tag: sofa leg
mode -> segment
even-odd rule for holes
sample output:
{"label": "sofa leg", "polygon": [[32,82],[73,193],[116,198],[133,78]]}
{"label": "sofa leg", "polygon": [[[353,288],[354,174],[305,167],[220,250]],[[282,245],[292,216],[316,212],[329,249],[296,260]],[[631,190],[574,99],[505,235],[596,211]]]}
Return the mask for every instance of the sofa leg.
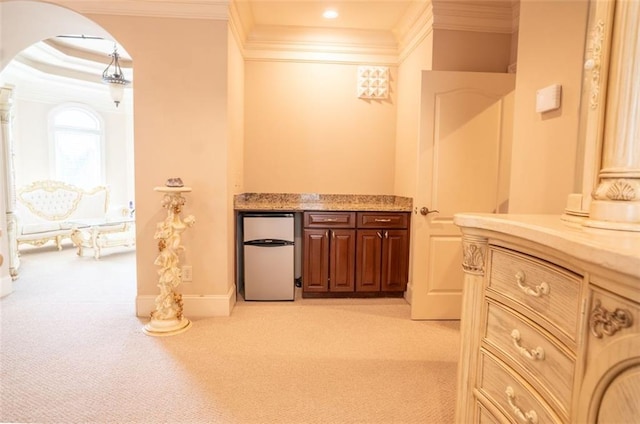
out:
{"label": "sofa leg", "polygon": [[61,251],[62,249],[62,236],[56,236],[56,238],[55,239],[58,250]]}

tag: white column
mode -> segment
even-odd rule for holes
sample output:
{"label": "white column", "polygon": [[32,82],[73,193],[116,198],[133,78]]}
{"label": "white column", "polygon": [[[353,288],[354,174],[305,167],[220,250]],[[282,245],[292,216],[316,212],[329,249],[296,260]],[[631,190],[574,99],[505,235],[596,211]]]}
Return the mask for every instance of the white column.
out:
{"label": "white column", "polygon": [[4,171],[3,178],[5,183],[4,192],[4,199],[6,207],[6,215],[7,235],[9,243],[9,255],[8,259],[9,271],[12,279],[16,279],[18,274],[18,270],[20,263],[17,246],[17,223],[15,213],[15,185],[13,155],[13,143],[11,131],[12,105],[13,99],[12,100],[13,88],[10,86],[4,86],[0,88],[0,141],[1,153],[0,162]]}
{"label": "white column", "polygon": [[602,168],[599,173],[599,183],[593,194],[589,217],[584,225],[601,228],[640,231],[640,1],[632,0],[617,0],[615,6],[606,108],[602,158]]}

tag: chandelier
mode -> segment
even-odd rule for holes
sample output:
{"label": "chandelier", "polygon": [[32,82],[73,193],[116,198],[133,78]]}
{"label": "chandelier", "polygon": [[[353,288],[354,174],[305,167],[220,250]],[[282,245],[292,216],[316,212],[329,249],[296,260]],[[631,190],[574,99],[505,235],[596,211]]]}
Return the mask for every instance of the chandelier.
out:
{"label": "chandelier", "polygon": [[102,79],[103,83],[108,84],[110,89],[111,96],[117,108],[123,97],[124,91],[124,87],[131,83],[125,78],[119,63],[119,58],[120,56],[117,51],[117,46],[114,44],[114,51],[110,56],[112,59],[110,63],[104,71],[102,75]]}

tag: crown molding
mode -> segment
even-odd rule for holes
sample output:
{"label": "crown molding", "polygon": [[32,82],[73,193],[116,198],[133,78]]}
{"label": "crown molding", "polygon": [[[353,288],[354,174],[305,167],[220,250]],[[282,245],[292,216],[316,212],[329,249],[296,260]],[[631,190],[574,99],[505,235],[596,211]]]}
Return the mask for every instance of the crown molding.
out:
{"label": "crown molding", "polygon": [[499,33],[510,34],[517,30],[519,15],[519,0],[419,0],[412,5],[392,31],[340,30],[325,28],[305,28],[265,26],[254,25],[249,4],[231,0],[230,7],[230,27],[246,60],[288,60],[346,62],[350,63],[368,61],[373,64],[396,65],[409,55],[434,29]]}
{"label": "crown molding", "polygon": [[454,1],[446,0],[431,0],[433,4],[434,13],[434,29],[498,33],[502,33],[511,34],[514,30],[514,18],[513,11],[515,2],[519,7],[519,2],[512,0],[458,0]]}
{"label": "crown molding", "polygon": [[402,62],[433,30],[434,17],[433,12],[433,6],[431,0],[427,0],[417,4],[407,12],[394,31],[398,40],[399,62]]}
{"label": "crown molding", "polygon": [[347,29],[292,27],[256,26],[251,31],[246,38],[242,46],[243,53],[245,60],[265,60],[269,58],[276,60],[309,61],[316,61],[340,63],[360,63],[364,62],[379,64],[397,64],[397,42],[391,33],[386,31],[355,30]]}
{"label": "crown molding", "polygon": [[517,32],[519,28],[520,5],[520,0],[512,0],[511,4],[512,10],[512,32]]}
{"label": "crown molding", "polygon": [[249,4],[246,2],[231,1],[229,4],[229,23],[232,31],[242,46],[245,42],[248,34],[254,25],[253,16]]}
{"label": "crown molding", "polygon": [[[114,108],[108,89],[105,85],[86,74],[76,73],[52,73],[26,62],[15,60],[3,72],[2,76],[4,81],[15,85],[14,92],[14,101],[29,101],[52,104],[58,104],[62,101],[69,101],[78,102],[90,105],[97,110],[109,113],[131,113],[129,106],[125,107]],[[125,89],[124,105],[132,104],[132,94],[131,85]]]}
{"label": "crown molding", "polygon": [[229,0],[113,0],[53,0],[57,4],[69,8],[83,14],[97,14],[120,15],[171,18],[200,19],[227,20],[229,16]]}

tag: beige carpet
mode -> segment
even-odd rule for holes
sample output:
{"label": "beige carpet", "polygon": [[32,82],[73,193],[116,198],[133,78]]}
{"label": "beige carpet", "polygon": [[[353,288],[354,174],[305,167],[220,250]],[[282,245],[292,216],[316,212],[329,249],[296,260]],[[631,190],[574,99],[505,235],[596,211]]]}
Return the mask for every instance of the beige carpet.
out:
{"label": "beige carpet", "polygon": [[181,335],[159,338],[147,336],[141,330],[146,320],[134,316],[135,278],[134,253],[129,248],[108,250],[100,261],[78,257],[69,246],[61,252],[24,253],[21,277],[15,283],[15,293],[0,300],[1,337],[0,354],[0,422],[83,423],[453,423],[459,322],[418,322],[409,320],[410,308],[402,299],[352,300],[301,300],[269,303],[239,302],[230,317],[193,319],[193,327]]}

